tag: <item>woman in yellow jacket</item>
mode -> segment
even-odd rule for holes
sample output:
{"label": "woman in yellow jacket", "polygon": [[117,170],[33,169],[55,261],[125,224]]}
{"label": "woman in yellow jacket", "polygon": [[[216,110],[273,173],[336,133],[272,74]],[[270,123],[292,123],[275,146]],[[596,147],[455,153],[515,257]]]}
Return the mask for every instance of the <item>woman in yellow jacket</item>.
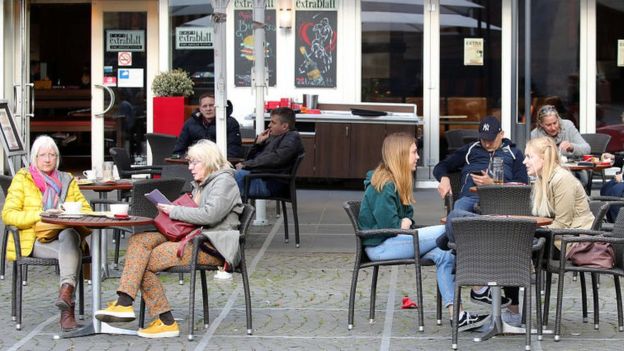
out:
{"label": "woman in yellow jacket", "polygon": [[[35,228],[36,224],[41,221],[40,215],[42,211],[59,208],[64,202],[82,202],[82,212],[91,212],[91,207],[80,191],[76,182],[71,174],[58,171],[59,160],[60,156],[58,148],[51,137],[43,135],[34,140],[31,151],[31,163],[29,167],[21,169],[14,177],[7,194],[2,212],[2,218],[5,225],[12,225],[18,228],[21,248],[21,255],[43,258],[55,258],[59,260],[60,280],[60,292],[55,304],[61,311],[60,325],[64,332],[78,327],[74,315],[74,306],[73,297],[82,257],[79,232],[72,228],[68,228],[61,230],[57,237],[51,240],[36,233]],[[16,253],[12,236],[10,236],[7,247],[7,258],[15,261]]]}

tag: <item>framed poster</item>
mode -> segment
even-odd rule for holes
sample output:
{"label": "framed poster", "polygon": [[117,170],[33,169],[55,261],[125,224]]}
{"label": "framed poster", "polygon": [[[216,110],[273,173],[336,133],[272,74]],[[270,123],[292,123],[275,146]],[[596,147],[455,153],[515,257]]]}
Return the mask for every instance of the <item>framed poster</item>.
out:
{"label": "framed poster", "polygon": [[[237,87],[251,87],[251,70],[255,63],[254,52],[253,19],[253,11],[246,9],[234,11],[234,21],[235,29],[234,48],[235,52],[234,59],[234,82]],[[276,86],[276,9],[267,9],[265,12],[265,41],[266,45],[265,50],[265,62],[268,69],[269,86]]]}
{"label": "framed poster", "polygon": [[464,66],[484,66],[484,38],[464,38]]}
{"label": "framed poster", "polygon": [[26,154],[26,151],[13,117],[7,101],[0,101],[0,124],[2,137],[2,141],[5,153],[9,156]]}
{"label": "framed poster", "polygon": [[297,9],[296,14],[295,60],[295,87],[302,87],[332,88],[336,86],[337,21],[337,11],[333,10],[302,10]]}

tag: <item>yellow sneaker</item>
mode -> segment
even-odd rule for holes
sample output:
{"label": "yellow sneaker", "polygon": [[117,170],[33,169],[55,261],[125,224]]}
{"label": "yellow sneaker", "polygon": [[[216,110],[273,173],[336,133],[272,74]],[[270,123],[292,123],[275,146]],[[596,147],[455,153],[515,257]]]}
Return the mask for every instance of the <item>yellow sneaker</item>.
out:
{"label": "yellow sneaker", "polygon": [[170,325],[166,325],[158,318],[153,321],[145,328],[140,329],[137,331],[137,335],[142,337],[149,338],[156,338],[175,337],[179,336],[179,327],[176,321]]}
{"label": "yellow sneaker", "polygon": [[132,306],[121,306],[117,305],[117,301],[113,301],[108,303],[108,307],[102,310],[98,310],[95,314],[95,318],[101,321],[106,322],[126,322],[133,321],[136,317]]}

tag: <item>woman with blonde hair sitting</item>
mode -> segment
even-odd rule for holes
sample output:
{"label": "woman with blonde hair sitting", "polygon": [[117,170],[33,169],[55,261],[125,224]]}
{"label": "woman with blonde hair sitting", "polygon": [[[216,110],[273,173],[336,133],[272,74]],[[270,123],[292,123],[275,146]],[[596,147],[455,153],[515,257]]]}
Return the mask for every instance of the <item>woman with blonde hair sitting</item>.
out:
{"label": "woman with blonde hair sitting", "polygon": [[[79,231],[73,228],[67,228],[59,231],[37,230],[42,226],[41,215],[43,211],[59,209],[64,202],[79,202],[83,213],[92,211],[88,202],[80,191],[77,183],[72,175],[58,170],[60,159],[59,150],[53,139],[46,135],[41,135],[32,144],[30,166],[19,170],[11,182],[2,212],[2,218],[5,225],[11,225],[19,228],[19,240],[22,256],[31,256],[41,258],[58,258],[60,277],[60,291],[54,305],[61,310],[60,325],[62,330],[67,331],[79,327],[74,316],[75,304],[73,300],[76,283],[80,272],[82,259],[81,238]],[[16,251],[12,236],[8,237],[7,260],[16,260]]]}
{"label": "woman with blonde hair sitting", "polygon": [[[180,243],[167,241],[166,237],[158,232],[146,232],[132,235],[129,240],[125,264],[117,292],[118,296],[117,301],[110,303],[107,309],[97,311],[95,317],[106,322],[127,322],[135,319],[135,314],[132,306],[139,289],[151,315],[157,317],[147,328],[139,329],[137,333],[141,337],[152,338],[174,337],[179,335],[179,327],[173,316],[162,285],[155,273],[179,265],[189,265],[192,257],[192,245],[187,245],[181,258],[176,255]],[[239,216],[244,209],[231,165],[221,153],[214,142],[207,140],[201,140],[188,149],[188,167],[193,176],[193,198],[199,207],[187,207],[174,205],[158,204],[158,209],[166,213],[173,219],[202,226],[204,235],[209,231],[237,230],[240,223]],[[207,265],[223,265],[223,259],[208,252],[200,251],[197,263]]]}
{"label": "woman with blonde hair sitting", "polygon": [[533,215],[553,218],[553,223],[545,227],[554,228],[590,229],[594,219],[589,207],[588,198],[582,185],[570,171],[560,166],[560,156],[559,149],[551,137],[540,137],[528,141],[525,150],[525,164],[529,175],[535,177],[532,193],[532,211]]}

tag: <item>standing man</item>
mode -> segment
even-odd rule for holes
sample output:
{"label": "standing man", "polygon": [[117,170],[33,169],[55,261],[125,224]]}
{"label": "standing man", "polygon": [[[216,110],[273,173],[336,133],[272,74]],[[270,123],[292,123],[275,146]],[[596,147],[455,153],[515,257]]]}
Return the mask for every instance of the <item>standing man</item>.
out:
{"label": "standing man", "polygon": [[[180,155],[184,154],[189,147],[201,139],[207,139],[216,142],[215,97],[211,94],[202,94],[199,99],[199,109],[193,112],[189,119],[185,123],[174,148],[173,154]],[[239,123],[231,115],[233,111],[232,103],[228,99],[226,108],[227,117],[226,121],[227,125],[227,158],[239,158],[243,157],[242,143]]]}
{"label": "standing man", "polygon": [[479,140],[465,145],[436,165],[433,171],[434,176],[440,183],[438,187],[439,194],[443,199],[451,190],[450,178],[446,175],[451,172],[461,171],[461,194],[454,204],[454,209],[460,209],[465,211],[474,212],[474,208],[478,201],[478,194],[470,192],[470,187],[494,183],[491,172],[491,164],[494,157],[499,157],[503,159],[504,177],[504,182],[518,182],[528,184],[529,180],[526,168],[523,163],[524,159],[522,154],[509,139],[505,138],[500,123],[495,116],[486,116],[479,125]]}
{"label": "standing man", "polygon": [[[271,119],[268,128],[257,136],[254,144],[248,154],[246,160],[236,165],[235,177],[240,190],[243,197],[245,176],[253,172],[281,173],[282,174],[290,172],[292,166],[296,159],[304,150],[299,133],[294,129],[295,123],[295,112],[289,108],[276,108],[271,113]],[[281,193],[286,190],[287,183],[256,178],[252,180],[248,196],[269,196]]]}

